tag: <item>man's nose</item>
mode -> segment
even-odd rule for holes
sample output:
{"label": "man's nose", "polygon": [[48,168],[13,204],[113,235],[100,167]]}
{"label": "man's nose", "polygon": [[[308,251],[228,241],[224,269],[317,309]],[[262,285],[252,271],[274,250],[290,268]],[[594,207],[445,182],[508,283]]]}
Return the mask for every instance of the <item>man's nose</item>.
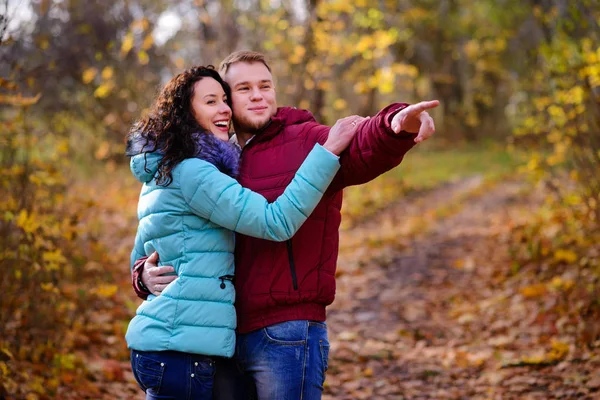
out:
{"label": "man's nose", "polygon": [[262,98],[262,94],[259,88],[253,88],[251,91],[251,95],[250,99],[253,101],[261,100]]}

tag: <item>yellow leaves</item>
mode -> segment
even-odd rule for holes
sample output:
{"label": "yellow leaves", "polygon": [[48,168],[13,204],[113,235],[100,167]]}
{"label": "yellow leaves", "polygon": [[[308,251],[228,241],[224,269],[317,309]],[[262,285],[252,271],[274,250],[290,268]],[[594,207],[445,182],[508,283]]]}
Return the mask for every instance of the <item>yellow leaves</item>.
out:
{"label": "yellow leaves", "polygon": [[137,53],[138,61],[141,65],[145,65],[149,63],[149,56],[146,51],[142,50],[141,50]]}
{"label": "yellow leaves", "polygon": [[27,210],[21,210],[18,214],[15,220],[16,227],[22,228],[24,232],[29,233],[33,233],[38,229],[40,225],[39,220],[34,213],[28,213]]}
{"label": "yellow leaves", "polygon": [[365,82],[362,80],[361,80],[356,83],[355,84],[353,87],[354,92],[360,94],[367,93],[369,89],[370,86]]}
{"label": "yellow leaves", "polygon": [[578,105],[582,104],[584,101],[585,93],[582,87],[580,86],[574,86],[568,93],[568,99],[569,99],[568,103]]}
{"label": "yellow leaves", "polygon": [[108,66],[104,68],[103,69],[101,75],[104,80],[110,80],[114,75],[114,70],[112,67]]}
{"label": "yellow leaves", "polygon": [[134,37],[132,32],[128,32],[125,36],[122,43],[121,48],[121,54],[122,56],[126,56],[132,49],[134,44]]}
{"label": "yellow leaves", "polygon": [[297,64],[301,63],[306,53],[306,50],[304,46],[300,45],[296,45],[288,61],[292,64]]}
{"label": "yellow leaves", "polygon": [[370,8],[368,11],[368,17],[372,20],[378,21],[383,19],[384,15],[382,11],[376,8]]}
{"label": "yellow leaves", "polygon": [[296,39],[294,40],[299,40],[303,38],[305,34],[305,30],[304,26],[299,25],[291,27],[288,31],[288,33],[290,37]]}
{"label": "yellow leaves", "polygon": [[563,130],[559,129],[554,129],[548,134],[547,138],[550,144],[551,143],[557,143],[561,141],[564,137]]}
{"label": "yellow leaves", "polygon": [[143,17],[143,18],[133,21],[130,26],[131,31],[142,32],[147,30],[150,26],[149,20],[147,18]]}
{"label": "yellow leaves", "polygon": [[4,104],[8,105],[25,107],[33,105],[37,103],[41,97],[41,93],[39,93],[33,97],[26,97],[19,94],[15,95],[8,95],[0,94],[0,104]]}
{"label": "yellow leaves", "polygon": [[142,44],[142,49],[145,50],[149,50],[152,46],[154,43],[154,39],[152,34],[148,34],[144,39],[144,40]]}
{"label": "yellow leaves", "polygon": [[12,353],[7,347],[1,347],[0,350],[1,354],[2,353],[10,359],[14,359],[14,357]]}
{"label": "yellow leaves", "polygon": [[303,84],[305,89],[310,90],[314,89],[315,85],[314,81],[312,79],[308,78],[306,78]]}
{"label": "yellow leaves", "polygon": [[82,75],[82,79],[83,83],[88,84],[96,77],[98,72],[97,68],[93,67],[92,67],[85,69]]}
{"label": "yellow leaves", "polygon": [[588,52],[584,52],[583,56],[584,60],[587,64],[595,64],[599,62],[600,60],[600,59],[597,53],[593,51],[586,51]]}
{"label": "yellow leaves", "polygon": [[467,57],[471,59],[475,59],[478,56],[479,52],[479,44],[477,40],[473,39],[468,41],[467,42],[464,46],[464,50]]}
{"label": "yellow leaves", "polygon": [[568,264],[570,264],[575,263],[578,259],[578,257],[576,253],[571,250],[561,249],[554,251],[554,260],[558,262],[564,262]]}
{"label": "yellow leaves", "polygon": [[566,280],[558,276],[555,276],[550,283],[550,286],[555,290],[563,291],[567,291],[571,289],[575,284],[576,283],[572,280],[568,279]]}
{"label": "yellow leaves", "polygon": [[349,14],[354,13],[355,9],[354,5],[350,2],[343,0],[333,0],[326,2],[320,2],[317,7],[317,15],[325,20],[330,18],[330,14],[333,15],[345,13]]}
{"label": "yellow leaves", "polygon": [[570,351],[570,344],[554,339],[552,340],[551,348],[547,351],[540,350],[529,356],[525,356],[521,357],[519,365],[540,365],[553,364],[565,359]]}
{"label": "yellow leaves", "polygon": [[374,34],[375,47],[379,49],[385,49],[394,44],[397,40],[399,35],[397,29],[391,29],[387,31],[376,31]]}
{"label": "yellow leaves", "polygon": [[44,266],[47,271],[54,271],[59,270],[59,268],[65,265],[67,261],[63,254],[61,249],[57,249],[49,251],[44,251],[42,257],[43,263],[44,261]]}
{"label": "yellow leaves", "polygon": [[262,43],[262,46],[265,51],[272,51],[276,47],[274,43],[270,40],[267,40]]}
{"label": "yellow leaves", "polygon": [[395,43],[396,43],[399,37],[398,30],[394,29],[388,30],[376,30],[373,34],[360,36],[357,42],[352,42],[347,45],[352,47],[354,54],[360,54],[364,59],[381,58],[388,54],[385,50]]}
{"label": "yellow leaves", "polygon": [[378,83],[378,89],[380,93],[384,94],[388,94],[394,92],[395,82],[395,75],[390,68],[384,68],[379,70],[378,70],[376,74],[376,78]]}
{"label": "yellow leaves", "polygon": [[347,102],[343,99],[336,99],[333,104],[334,109],[338,111],[339,111],[343,110],[347,108]]}
{"label": "yellow leaves", "polygon": [[547,292],[546,285],[539,283],[541,284],[534,284],[520,289],[520,293],[526,298],[538,298],[544,296]]}
{"label": "yellow leaves", "polygon": [[527,356],[523,356],[521,359],[522,364],[527,365],[536,365],[545,364],[547,361],[545,355],[546,354],[535,354],[537,355]]}
{"label": "yellow leaves", "polygon": [[555,153],[556,154],[551,154],[546,160],[547,165],[552,167],[555,166],[562,164],[565,160],[564,155]]}
{"label": "yellow leaves", "polygon": [[56,152],[59,156],[63,156],[67,154],[69,152],[69,148],[70,148],[68,139],[64,139],[60,140],[61,139],[57,140],[56,148]]}
{"label": "yellow leaves", "polygon": [[371,36],[363,36],[358,43],[357,43],[355,48],[358,53],[363,53],[370,49],[374,46],[374,38]]}
{"label": "yellow leaves", "polygon": [[64,370],[73,370],[76,368],[77,358],[75,354],[56,354],[53,361],[54,365],[59,369]]}
{"label": "yellow leaves", "polygon": [[279,20],[276,25],[277,29],[284,31],[285,30],[289,28],[289,23],[287,20],[283,19],[281,20]]}
{"label": "yellow leaves", "polygon": [[118,286],[114,285],[102,285],[94,289],[91,291],[101,297],[108,298],[112,297],[116,294],[118,290]]}
{"label": "yellow leaves", "polygon": [[52,283],[50,282],[48,283],[40,283],[40,288],[45,292],[50,292],[56,294],[60,294],[60,290]]}
{"label": "yellow leaves", "polygon": [[4,376],[6,377],[8,376],[10,371],[9,370],[7,364],[3,361],[1,361],[0,364],[0,376]]}
{"label": "yellow leaves", "polygon": [[533,98],[533,102],[537,111],[542,111],[546,109],[552,102],[551,98],[548,96],[544,96],[540,97]]}
{"label": "yellow leaves", "polygon": [[567,118],[564,109],[561,107],[553,104],[548,107],[548,112],[558,127],[561,127],[565,125],[567,121]]}
{"label": "yellow leaves", "polygon": [[317,87],[322,90],[327,91],[331,90],[332,88],[331,82],[327,80],[321,80],[317,83]]}
{"label": "yellow leaves", "polygon": [[398,63],[394,63],[392,66],[392,71],[396,74],[400,76],[405,76],[411,78],[415,78],[418,76],[419,72],[418,68],[412,65],[408,64]]}
{"label": "yellow leaves", "polygon": [[558,361],[564,359],[568,355],[570,348],[569,344],[559,341],[555,340],[552,342],[552,346],[550,350],[547,354],[547,358],[552,361]]}
{"label": "yellow leaves", "polygon": [[94,91],[94,96],[98,98],[104,98],[108,97],[114,88],[114,84],[112,82],[108,82],[101,85]]}

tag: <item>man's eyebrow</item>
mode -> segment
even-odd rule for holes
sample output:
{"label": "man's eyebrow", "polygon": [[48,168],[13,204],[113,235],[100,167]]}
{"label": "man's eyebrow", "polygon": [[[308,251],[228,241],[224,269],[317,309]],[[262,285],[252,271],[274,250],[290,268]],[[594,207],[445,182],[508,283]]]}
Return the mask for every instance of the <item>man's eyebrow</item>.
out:
{"label": "man's eyebrow", "polygon": [[[242,82],[236,83],[234,87],[237,87],[245,85],[250,85],[250,82],[248,81],[244,81]],[[259,81],[260,84],[267,83],[272,83],[272,80],[270,79],[263,79]]]}

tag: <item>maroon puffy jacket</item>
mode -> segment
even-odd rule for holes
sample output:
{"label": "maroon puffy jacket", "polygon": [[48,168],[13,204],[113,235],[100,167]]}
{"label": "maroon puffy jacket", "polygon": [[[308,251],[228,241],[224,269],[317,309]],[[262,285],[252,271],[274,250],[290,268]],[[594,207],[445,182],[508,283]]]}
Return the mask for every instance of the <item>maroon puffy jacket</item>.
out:
{"label": "maroon puffy jacket", "polygon": [[[379,112],[376,116],[360,124],[356,135],[348,148],[340,157],[341,168],[319,205],[292,239],[281,243],[259,239],[237,234],[235,258],[236,264],[236,304],[239,333],[245,333],[277,323],[293,320],[307,320],[326,321],[325,307],[333,302],[335,294],[335,273],[338,254],[339,234],[338,230],[341,222],[342,189],[347,186],[365,183],[398,165],[407,151],[413,147],[415,135],[402,132],[397,136],[390,128],[391,119],[396,112],[404,108],[407,104],[392,104]],[[280,108],[268,127],[250,141],[242,151],[239,180],[242,185],[265,196],[271,202],[281,195],[308,154],[317,142],[323,144],[331,128],[317,123],[311,113],[305,110],[284,107]]]}

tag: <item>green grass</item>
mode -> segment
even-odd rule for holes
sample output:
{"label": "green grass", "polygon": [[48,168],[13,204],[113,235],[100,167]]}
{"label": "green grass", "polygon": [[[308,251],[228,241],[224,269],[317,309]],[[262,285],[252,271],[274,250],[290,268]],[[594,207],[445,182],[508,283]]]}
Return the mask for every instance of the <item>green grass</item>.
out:
{"label": "green grass", "polygon": [[402,180],[405,187],[412,189],[426,189],[475,175],[481,175],[486,179],[497,179],[515,172],[518,166],[524,162],[525,155],[507,151],[504,147],[496,145],[482,147],[478,146],[463,146],[446,150],[421,148],[411,150],[406,156],[401,165],[384,175],[395,180]]}
{"label": "green grass", "polygon": [[524,163],[525,155],[521,153],[509,152],[504,146],[493,145],[464,145],[446,149],[434,148],[424,145],[410,151],[406,156],[401,165],[364,185],[347,188],[345,192],[344,206],[343,210],[345,227],[350,227],[356,222],[375,213],[410,192],[426,190],[445,184],[454,182],[472,176],[479,175],[488,181],[498,180],[516,173],[518,166]]}

